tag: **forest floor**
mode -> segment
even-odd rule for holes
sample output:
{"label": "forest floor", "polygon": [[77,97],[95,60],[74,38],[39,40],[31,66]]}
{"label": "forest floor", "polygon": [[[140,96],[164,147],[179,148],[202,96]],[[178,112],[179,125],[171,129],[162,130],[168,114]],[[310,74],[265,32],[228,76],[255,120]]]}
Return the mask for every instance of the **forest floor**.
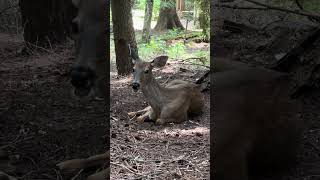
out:
{"label": "forest floor", "polygon": [[[280,22],[275,24],[267,29],[255,32],[251,32],[235,33],[227,30],[218,36],[216,40],[213,40],[212,47],[213,52],[210,53],[221,55],[234,60],[246,63],[250,66],[270,68],[277,60],[277,57],[281,56],[299,44],[308,34],[314,30],[308,26],[299,26],[299,22],[293,23],[289,27],[284,23]],[[302,103],[302,109],[300,113],[300,119],[305,127],[303,135],[302,147],[299,152],[297,164],[287,172],[281,176],[260,178],[262,180],[320,180],[320,110],[320,93],[318,89],[307,91],[297,99]],[[290,73],[293,79],[291,83],[293,86],[299,84],[308,72],[313,63],[319,63],[320,39],[318,38],[311,48],[304,52],[300,58],[301,62],[299,66],[292,70]],[[223,50],[223,52],[218,51]]]}
{"label": "forest floor", "polygon": [[[70,92],[71,86],[69,77],[68,77],[70,65],[74,62],[71,44],[63,45],[49,49],[43,52],[37,51],[33,51],[32,55],[23,55],[19,51],[23,46],[23,42],[20,38],[6,34],[0,34],[0,145],[0,170],[21,180],[51,180],[70,179],[76,176],[79,171],[62,172],[57,169],[56,164],[67,159],[78,158],[82,158],[99,153],[105,152],[106,146],[106,130],[108,127],[104,104],[101,102],[85,100],[80,101],[72,98]],[[96,170],[81,171],[77,179],[83,179]]]}

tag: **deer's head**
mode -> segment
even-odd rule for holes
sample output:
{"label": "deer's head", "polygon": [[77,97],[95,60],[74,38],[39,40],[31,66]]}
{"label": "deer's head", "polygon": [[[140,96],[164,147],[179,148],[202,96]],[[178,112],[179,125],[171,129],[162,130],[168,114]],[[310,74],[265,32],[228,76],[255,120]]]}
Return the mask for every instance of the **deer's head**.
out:
{"label": "deer's head", "polygon": [[134,67],[133,68],[133,78],[132,87],[135,92],[138,91],[141,86],[145,86],[147,83],[151,81],[153,77],[152,72],[152,71],[154,67],[159,68],[165,66],[166,63],[168,59],[168,56],[160,56],[150,61],[152,62],[147,62],[143,61],[138,58],[137,60],[133,60]]}
{"label": "deer's head", "polygon": [[74,94],[79,97],[85,97],[94,94],[99,94],[96,89],[98,83],[96,82],[100,79],[105,75],[101,72],[107,72],[106,48],[105,24],[106,20],[105,11],[106,4],[105,0],[98,0],[94,1],[86,0],[72,0],[74,6],[78,8],[78,15],[74,18],[72,26],[73,37],[75,41],[76,51],[76,62],[71,69],[71,82],[74,88]]}

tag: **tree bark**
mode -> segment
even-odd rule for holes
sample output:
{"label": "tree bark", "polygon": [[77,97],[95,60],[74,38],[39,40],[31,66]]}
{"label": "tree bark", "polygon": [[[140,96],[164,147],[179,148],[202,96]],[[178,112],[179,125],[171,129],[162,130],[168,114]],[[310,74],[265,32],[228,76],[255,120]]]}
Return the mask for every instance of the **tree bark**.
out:
{"label": "tree bark", "polygon": [[146,42],[144,43],[149,43],[150,41],[151,22],[152,18],[153,2],[153,0],[146,0],[146,6],[145,10],[144,23],[142,35],[142,41]]}
{"label": "tree bark", "polygon": [[165,30],[177,28],[178,29],[184,29],[183,25],[181,23],[176,11],[176,7],[175,5],[176,1],[174,0],[166,0],[168,1],[162,0],[161,2],[159,16],[157,23],[154,29],[156,31],[163,31]]}
{"label": "tree bark", "polygon": [[221,0],[212,0],[211,3],[211,7],[212,7],[210,12],[211,16],[210,20],[211,28],[211,36],[214,35],[215,35],[220,32],[221,32],[223,26],[223,22],[224,22],[222,17],[222,13],[223,13],[221,8],[215,6],[221,4]]}
{"label": "tree bark", "polygon": [[206,39],[208,39],[209,35],[208,28],[209,30],[210,22],[210,1],[208,0],[202,0],[200,1],[200,5],[199,22],[200,27],[202,30],[202,32]]}
{"label": "tree bark", "polygon": [[71,25],[72,19],[76,16],[77,10],[72,4],[71,0],[49,0],[45,1],[41,0],[20,0],[19,3],[22,19],[22,24],[24,28],[24,39],[26,42],[41,46],[46,46],[46,45],[64,41],[71,32]]}
{"label": "tree bark", "polygon": [[131,3],[126,0],[111,0],[112,16],[113,28],[114,38],[116,57],[116,62],[117,70],[119,75],[126,75],[130,74],[133,67],[133,64],[129,55],[128,45],[130,44],[130,46],[132,53],[132,57],[135,59],[139,58],[138,56],[138,52],[133,25],[131,9]]}

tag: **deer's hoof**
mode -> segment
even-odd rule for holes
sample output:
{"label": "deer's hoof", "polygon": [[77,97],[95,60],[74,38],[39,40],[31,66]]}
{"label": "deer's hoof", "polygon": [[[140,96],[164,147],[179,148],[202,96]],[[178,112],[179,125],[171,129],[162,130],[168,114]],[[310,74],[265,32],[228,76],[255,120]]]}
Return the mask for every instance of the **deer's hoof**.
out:
{"label": "deer's hoof", "polygon": [[143,123],[145,119],[144,117],[140,116],[137,118],[137,122],[139,123]]}
{"label": "deer's hoof", "polygon": [[132,117],[136,116],[136,112],[129,112],[128,115],[130,118],[134,118]]}
{"label": "deer's hoof", "polygon": [[155,122],[156,125],[162,125],[166,122],[164,120],[159,118],[159,120],[158,118]]}

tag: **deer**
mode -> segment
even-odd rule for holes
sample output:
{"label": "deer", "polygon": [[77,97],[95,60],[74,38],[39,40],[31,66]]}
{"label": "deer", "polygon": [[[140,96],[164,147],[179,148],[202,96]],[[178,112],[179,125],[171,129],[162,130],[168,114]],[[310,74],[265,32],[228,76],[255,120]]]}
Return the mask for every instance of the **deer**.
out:
{"label": "deer", "polygon": [[139,58],[131,58],[134,65],[133,70],[133,76],[132,89],[136,92],[140,89],[150,106],[149,106],[142,110],[134,112],[129,112],[128,114],[130,118],[137,117],[137,122],[142,123],[147,119],[154,121],[158,125],[162,125],[166,123],[180,123],[186,121],[190,115],[199,115],[202,111],[204,104],[204,100],[201,93],[199,85],[195,84],[191,82],[180,80],[174,80],[170,82],[165,86],[159,84],[154,77],[152,72],[153,68],[160,68],[164,67],[168,60],[168,56],[160,56],[155,58],[150,62],[143,61]]}
{"label": "deer", "polygon": [[[73,37],[75,41],[76,57],[76,61],[71,69],[71,83],[73,87],[72,91],[72,95],[78,99],[93,98],[99,101],[108,101],[107,92],[106,94],[107,86],[108,64],[106,51],[107,49],[107,39],[105,38],[107,17],[108,9],[106,8],[109,3],[105,0],[72,0],[73,5],[78,9],[78,15],[73,19],[72,24]],[[58,163],[57,166],[62,170],[84,169],[97,166],[102,166],[110,160],[109,151],[104,152],[104,153],[91,156],[87,158],[75,159],[68,160]],[[89,180],[104,180],[109,177],[110,167],[108,167],[86,178]]]}
{"label": "deer", "polygon": [[213,106],[214,112],[210,128],[214,136],[210,138],[211,148],[211,156],[213,163],[213,178],[219,180],[251,180],[258,179],[262,176],[267,176],[283,172],[289,168],[295,163],[297,153],[301,144],[301,140],[303,129],[299,120],[296,115],[299,110],[299,104],[288,96],[290,77],[286,74],[262,68],[250,67],[246,64],[218,57],[213,59],[213,71],[212,75],[213,83]]}

